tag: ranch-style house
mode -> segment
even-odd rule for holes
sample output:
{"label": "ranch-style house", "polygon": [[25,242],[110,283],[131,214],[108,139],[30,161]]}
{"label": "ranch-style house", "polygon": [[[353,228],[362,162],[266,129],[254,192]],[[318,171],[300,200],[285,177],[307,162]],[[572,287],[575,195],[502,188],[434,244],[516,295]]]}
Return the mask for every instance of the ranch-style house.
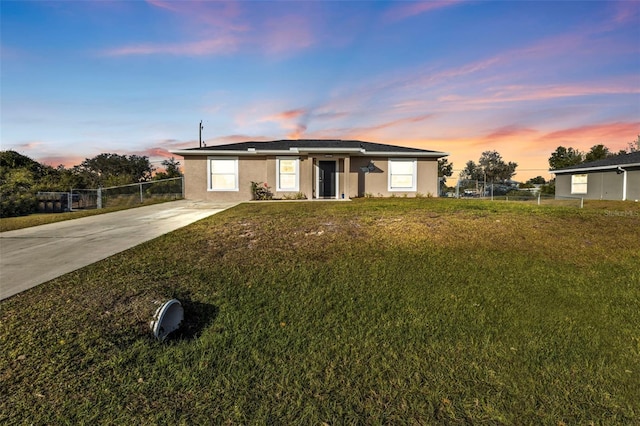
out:
{"label": "ranch-style house", "polygon": [[247,201],[252,199],[251,182],[265,183],[270,186],[275,198],[303,196],[309,199],[345,199],[368,196],[438,196],[439,188],[437,160],[449,154],[442,152],[353,140],[277,140],[265,142],[245,142],[206,147],[175,150],[170,152],[184,157],[185,195],[186,199],[220,201]]}

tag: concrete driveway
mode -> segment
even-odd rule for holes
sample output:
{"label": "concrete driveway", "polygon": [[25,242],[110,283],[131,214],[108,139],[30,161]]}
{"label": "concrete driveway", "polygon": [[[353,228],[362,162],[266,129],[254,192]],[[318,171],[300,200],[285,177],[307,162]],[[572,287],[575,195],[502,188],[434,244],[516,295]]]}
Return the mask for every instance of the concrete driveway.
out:
{"label": "concrete driveway", "polygon": [[98,261],[152,239],[175,230],[236,205],[238,203],[218,203],[182,200],[147,206],[17,230],[0,233],[0,300],[4,299],[55,278]]}

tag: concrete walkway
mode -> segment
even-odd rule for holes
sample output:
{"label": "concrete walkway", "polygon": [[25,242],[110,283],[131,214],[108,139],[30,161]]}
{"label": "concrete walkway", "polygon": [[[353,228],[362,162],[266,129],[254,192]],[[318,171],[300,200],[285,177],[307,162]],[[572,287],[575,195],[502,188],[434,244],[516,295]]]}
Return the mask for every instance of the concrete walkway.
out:
{"label": "concrete walkway", "polygon": [[235,203],[196,202],[187,200],[181,200],[115,212],[0,233],[0,300],[4,299],[23,291],[167,233],[234,206]]}

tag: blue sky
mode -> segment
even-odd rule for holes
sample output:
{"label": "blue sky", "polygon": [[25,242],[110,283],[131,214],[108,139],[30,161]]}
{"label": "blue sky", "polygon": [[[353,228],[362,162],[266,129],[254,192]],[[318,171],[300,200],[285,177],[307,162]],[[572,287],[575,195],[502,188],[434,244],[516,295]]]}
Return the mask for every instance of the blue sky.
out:
{"label": "blue sky", "polygon": [[425,2],[387,1],[278,2],[270,1],[1,1],[1,146],[53,165],[73,165],[102,152],[147,155],[158,164],[173,149],[198,146],[198,124],[202,119],[207,146],[237,141],[291,138],[328,138],[359,139],[449,152],[455,169],[461,169],[468,160],[477,161],[483,150],[498,150],[505,160],[519,163],[517,180],[547,174],[548,158],[559,144],[585,150],[601,142],[616,152],[640,135],[640,2],[468,1]]}

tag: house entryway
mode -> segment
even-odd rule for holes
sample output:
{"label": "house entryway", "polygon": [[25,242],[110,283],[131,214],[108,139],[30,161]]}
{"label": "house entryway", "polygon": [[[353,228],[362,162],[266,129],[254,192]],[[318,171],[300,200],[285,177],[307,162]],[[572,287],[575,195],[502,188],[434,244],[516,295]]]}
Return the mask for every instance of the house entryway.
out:
{"label": "house entryway", "polygon": [[337,183],[336,175],[337,165],[335,159],[330,161],[318,161],[318,173],[317,177],[318,191],[318,198],[336,198],[337,190],[336,191]]}

